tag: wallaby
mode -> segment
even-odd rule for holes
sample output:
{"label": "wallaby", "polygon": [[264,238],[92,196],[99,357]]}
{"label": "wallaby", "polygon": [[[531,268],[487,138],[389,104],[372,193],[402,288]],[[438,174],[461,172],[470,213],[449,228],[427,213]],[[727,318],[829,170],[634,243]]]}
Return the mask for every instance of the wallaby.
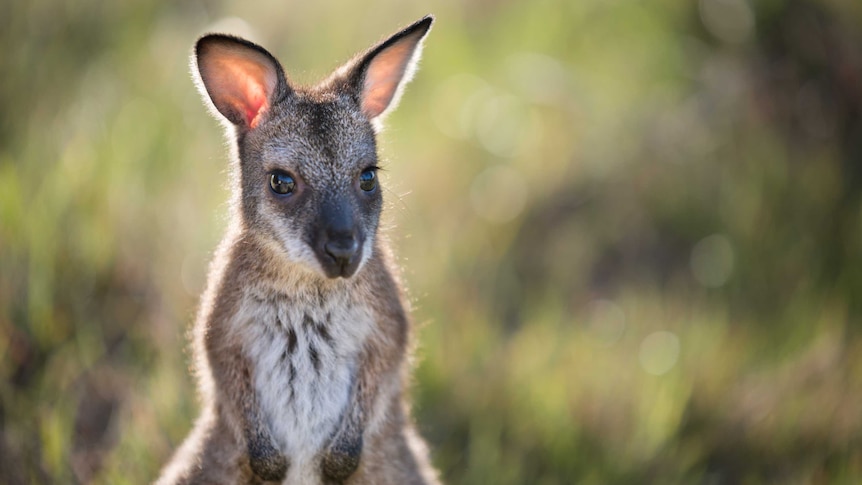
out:
{"label": "wallaby", "polygon": [[274,482],[289,484],[438,484],[425,444],[414,429],[404,397],[411,333],[406,303],[387,244],[377,232],[382,203],[375,136],[384,115],[397,103],[400,93],[413,74],[433,18],[428,15],[349,61],[316,87],[290,85],[279,62],[262,47],[241,38],[218,34],[205,35],[196,42],[191,67],[204,100],[222,118],[233,147],[231,220],[226,236],[216,251],[192,336],[196,375],[203,408],[193,430],[165,468],[158,483],[235,484]]}

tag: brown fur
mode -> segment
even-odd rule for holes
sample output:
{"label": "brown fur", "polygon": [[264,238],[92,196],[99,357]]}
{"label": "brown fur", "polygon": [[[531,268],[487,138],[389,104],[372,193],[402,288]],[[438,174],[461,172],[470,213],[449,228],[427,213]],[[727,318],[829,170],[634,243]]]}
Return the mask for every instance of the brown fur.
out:
{"label": "brown fur", "polygon": [[[413,427],[403,395],[407,375],[410,326],[405,300],[385,241],[376,233],[383,200],[379,188],[364,190],[357,180],[376,165],[375,127],[384,111],[391,108],[410,75],[432,18],[426,17],[351,61],[316,88],[290,87],[278,62],[264,49],[241,39],[217,35],[204,36],[198,43],[193,60],[200,73],[199,87],[226,121],[235,148],[233,221],[213,261],[193,334],[194,362],[204,409],[192,432],[163,471],[158,484],[346,483],[351,484],[437,484],[425,445]],[[276,196],[268,185],[273,173],[289,174],[296,183],[294,192]],[[333,255],[343,249],[348,256]]]}

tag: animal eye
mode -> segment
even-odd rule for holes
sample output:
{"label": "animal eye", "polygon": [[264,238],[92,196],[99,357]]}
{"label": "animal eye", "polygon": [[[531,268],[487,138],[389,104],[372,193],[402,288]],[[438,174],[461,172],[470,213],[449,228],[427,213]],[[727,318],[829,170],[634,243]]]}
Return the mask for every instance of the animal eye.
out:
{"label": "animal eye", "polygon": [[270,187],[273,192],[280,195],[287,195],[293,192],[296,187],[296,183],[293,177],[284,172],[278,171],[272,173],[270,179]]}
{"label": "animal eye", "polygon": [[370,192],[374,190],[377,186],[376,175],[376,168],[369,168],[362,172],[359,178],[359,183],[360,187],[363,191]]}

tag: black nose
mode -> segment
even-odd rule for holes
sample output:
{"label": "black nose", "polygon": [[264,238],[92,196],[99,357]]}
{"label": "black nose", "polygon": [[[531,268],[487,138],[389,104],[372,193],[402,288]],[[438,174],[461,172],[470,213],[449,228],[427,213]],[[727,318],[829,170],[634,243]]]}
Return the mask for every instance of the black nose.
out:
{"label": "black nose", "polygon": [[340,269],[342,273],[353,263],[359,249],[359,245],[355,238],[352,237],[344,239],[336,239],[327,241],[324,246],[325,251],[333,260]]}

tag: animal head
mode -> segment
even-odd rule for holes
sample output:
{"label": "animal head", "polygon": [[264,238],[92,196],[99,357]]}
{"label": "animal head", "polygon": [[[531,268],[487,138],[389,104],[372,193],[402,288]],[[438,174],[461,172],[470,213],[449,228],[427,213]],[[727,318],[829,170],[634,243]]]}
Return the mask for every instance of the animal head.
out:
{"label": "animal head", "polygon": [[198,40],[192,57],[193,71],[204,100],[225,123],[237,151],[239,166],[238,193],[240,225],[274,246],[285,259],[329,278],[350,277],[360,270],[372,253],[382,205],[381,189],[378,183],[375,133],[382,119],[397,103],[404,85],[410,80],[421,52],[422,43],[434,19],[428,15],[349,61],[317,86],[305,87],[291,85],[278,61],[262,47],[241,38],[218,34],[206,35]]}

